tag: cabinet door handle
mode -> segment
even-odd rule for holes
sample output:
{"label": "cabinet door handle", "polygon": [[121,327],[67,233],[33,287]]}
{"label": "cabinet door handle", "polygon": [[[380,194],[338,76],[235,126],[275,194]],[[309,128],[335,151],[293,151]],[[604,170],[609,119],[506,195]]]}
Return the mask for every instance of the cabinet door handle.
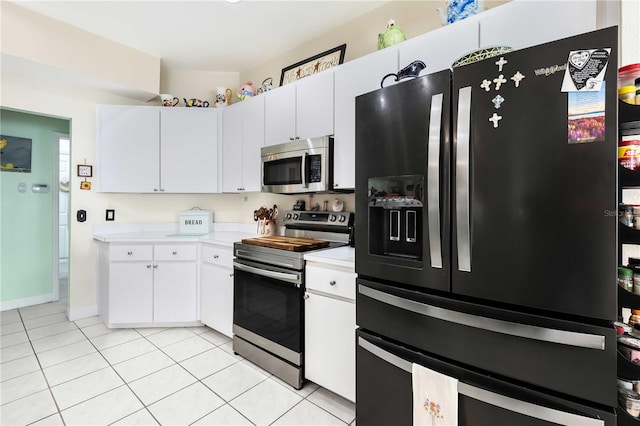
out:
{"label": "cabinet door handle", "polygon": [[229,276],[232,277],[235,275],[232,273],[230,273]]}
{"label": "cabinet door handle", "polygon": [[150,269],[152,265],[150,264],[146,265],[147,268]]}
{"label": "cabinet door handle", "polygon": [[161,188],[160,191],[163,192],[166,190],[163,188]]}
{"label": "cabinet door handle", "polygon": [[132,251],[128,251],[127,254],[128,256],[129,254],[129,256],[133,254],[133,252]]}
{"label": "cabinet door handle", "polygon": [[173,255],[177,255],[177,251],[173,251],[172,253]]}
{"label": "cabinet door handle", "polygon": [[335,286],[336,285],[336,281],[334,280],[332,280],[328,283],[332,286]]}
{"label": "cabinet door handle", "polygon": [[219,258],[219,254],[218,256],[217,254],[213,256],[214,259],[218,259]]}
{"label": "cabinet door handle", "polygon": [[157,263],[156,265],[155,263],[153,266],[154,269],[157,269],[158,267]]}
{"label": "cabinet door handle", "polygon": [[153,191],[158,192],[158,189],[156,188],[153,189],[155,190]]}
{"label": "cabinet door handle", "polygon": [[307,294],[305,294],[303,298],[306,300],[309,299],[310,296]]}

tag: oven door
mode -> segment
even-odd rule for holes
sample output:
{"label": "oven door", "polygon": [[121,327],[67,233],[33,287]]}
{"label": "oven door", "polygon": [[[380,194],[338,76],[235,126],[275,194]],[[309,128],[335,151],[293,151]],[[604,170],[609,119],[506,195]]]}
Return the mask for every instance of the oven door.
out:
{"label": "oven door", "polygon": [[304,325],[303,308],[303,271],[296,271],[241,259],[234,259],[234,297],[233,334],[288,362],[298,366],[302,364],[303,329]]}

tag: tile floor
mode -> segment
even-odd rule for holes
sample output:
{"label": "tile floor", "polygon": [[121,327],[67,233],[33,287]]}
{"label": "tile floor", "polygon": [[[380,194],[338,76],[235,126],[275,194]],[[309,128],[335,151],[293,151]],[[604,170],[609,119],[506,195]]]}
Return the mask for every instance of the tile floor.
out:
{"label": "tile floor", "polygon": [[207,327],[177,328],[108,329],[98,316],[71,322],[65,318],[66,302],[56,302],[1,312],[0,323],[0,425],[156,425],[355,425],[355,405],[311,382],[298,391],[241,357],[233,354],[231,339]]}

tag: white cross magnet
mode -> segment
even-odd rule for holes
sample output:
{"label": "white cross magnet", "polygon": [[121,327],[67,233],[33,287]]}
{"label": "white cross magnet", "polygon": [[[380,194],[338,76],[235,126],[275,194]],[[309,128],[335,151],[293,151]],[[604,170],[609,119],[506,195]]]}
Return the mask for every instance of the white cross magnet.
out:
{"label": "white cross magnet", "polygon": [[525,78],[525,76],[518,71],[511,77],[511,80],[513,80],[515,84],[515,87],[519,87],[519,84],[521,80]]}
{"label": "white cross magnet", "polygon": [[493,82],[496,83],[496,87],[495,90],[499,90],[502,84],[507,82],[507,80],[505,79],[503,74],[500,74],[497,78],[493,79]]}
{"label": "white cross magnet", "polygon": [[494,112],[492,116],[492,117],[488,118],[490,119],[488,120],[493,122],[494,129],[498,127],[498,123],[502,118],[503,117]]}
{"label": "white cross magnet", "polygon": [[493,103],[495,108],[498,109],[502,106],[500,105],[506,100],[500,95],[498,95],[491,100]]}
{"label": "white cross magnet", "polygon": [[481,85],[479,86],[484,89],[485,89],[486,92],[490,91],[490,88],[492,83],[490,80],[484,79]]}
{"label": "white cross magnet", "polygon": [[505,60],[504,57],[500,57],[500,59],[494,63],[497,65],[498,65],[498,71],[501,72],[503,71],[503,66],[509,62]]}

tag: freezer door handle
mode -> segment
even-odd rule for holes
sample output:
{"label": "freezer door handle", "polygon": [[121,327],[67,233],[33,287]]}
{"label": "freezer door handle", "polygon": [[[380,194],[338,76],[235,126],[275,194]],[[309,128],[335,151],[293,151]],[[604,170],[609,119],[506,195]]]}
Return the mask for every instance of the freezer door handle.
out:
{"label": "freezer door handle", "polygon": [[456,223],[458,270],[465,272],[471,272],[471,245],[470,222],[470,131],[471,105],[471,87],[464,87],[459,90],[456,147],[456,195]]}
{"label": "freezer door handle", "polygon": [[441,128],[443,101],[443,94],[440,93],[432,96],[429,124],[428,147],[427,182],[427,194],[429,242],[430,250],[431,266],[435,268],[443,268],[442,256],[440,224],[440,160]]}
{"label": "freezer door handle", "polygon": [[393,306],[425,316],[480,329],[520,337],[552,343],[598,350],[605,350],[605,337],[601,335],[576,332],[522,324],[464,313],[421,303],[367,287],[360,284],[357,291],[363,295]]}
{"label": "freezer door handle", "polygon": [[[535,404],[498,394],[484,389],[461,382],[458,382],[457,389],[458,393],[473,399],[514,412],[538,419],[562,425],[604,426],[604,420],[579,415]],[[412,375],[412,363],[387,351],[359,336],[358,341],[359,346],[373,355],[398,368]]]}

